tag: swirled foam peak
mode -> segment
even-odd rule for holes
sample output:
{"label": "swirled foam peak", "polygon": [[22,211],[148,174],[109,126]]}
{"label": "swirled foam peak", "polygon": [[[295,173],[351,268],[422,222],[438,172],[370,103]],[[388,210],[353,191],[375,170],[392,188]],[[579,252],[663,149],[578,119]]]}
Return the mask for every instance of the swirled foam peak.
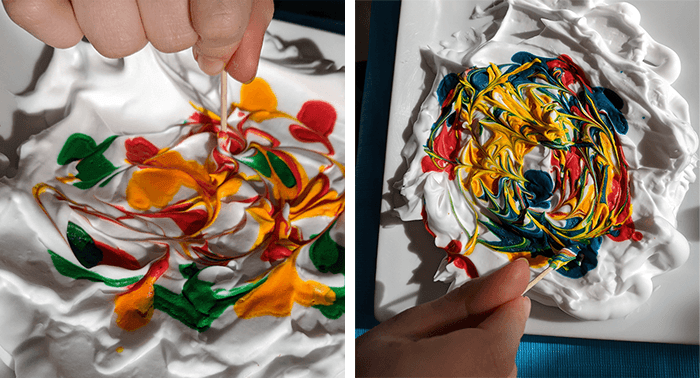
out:
{"label": "swirled foam peak", "polygon": [[628,3],[511,0],[498,2],[474,12],[474,18],[493,17],[493,22],[476,31],[458,32],[437,51],[423,51],[436,75],[432,89],[423,103],[403,155],[409,164],[400,189],[408,204],[398,209],[403,220],[423,219],[437,246],[448,252],[435,277],[455,287],[468,280],[486,274],[521,256],[529,260],[533,276],[547,267],[562,250],[577,257],[544,279],[529,292],[532,298],[582,319],[598,320],[626,316],[652,296],[652,278],[684,264],[689,254],[689,243],[676,228],[676,214],[690,183],[694,181],[698,135],[690,126],[687,102],[670,86],[680,73],[680,60],[674,52],[653,40],[640,26],[640,13]]}
{"label": "swirled foam peak", "polygon": [[[22,144],[16,175],[0,182],[0,296],[0,358],[17,377],[205,377],[338,376],[344,369],[344,76],[340,69],[309,73],[263,59],[256,79],[248,84],[229,83],[229,116],[223,123],[218,114],[218,78],[201,74],[189,51],[162,55],[150,47],[121,60],[104,59],[86,42],[73,48],[55,51],[47,70],[32,93],[16,98],[22,113],[42,117],[50,127]],[[275,36],[267,35],[264,54],[280,57]]]}

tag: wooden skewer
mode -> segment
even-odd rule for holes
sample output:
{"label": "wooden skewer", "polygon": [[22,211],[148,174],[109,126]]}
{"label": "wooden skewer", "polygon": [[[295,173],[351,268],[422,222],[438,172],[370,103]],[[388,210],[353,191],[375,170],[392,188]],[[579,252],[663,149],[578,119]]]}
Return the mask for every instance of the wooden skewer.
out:
{"label": "wooden skewer", "polygon": [[221,118],[221,125],[223,129],[227,124],[228,113],[227,90],[227,73],[224,69],[220,75],[221,81],[220,79],[221,90],[220,88],[221,96],[221,110],[220,114]]}
{"label": "wooden skewer", "polygon": [[555,269],[551,266],[548,267],[548,268],[543,271],[537,276],[532,280],[530,281],[525,290],[523,293],[523,295],[526,293],[536,284],[543,278],[552,271]]}

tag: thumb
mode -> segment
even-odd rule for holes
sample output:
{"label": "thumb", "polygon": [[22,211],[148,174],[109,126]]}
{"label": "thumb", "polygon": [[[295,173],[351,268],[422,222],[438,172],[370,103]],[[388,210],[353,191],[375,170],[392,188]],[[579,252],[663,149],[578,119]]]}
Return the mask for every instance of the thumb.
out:
{"label": "thumb", "polygon": [[494,346],[500,355],[509,360],[514,360],[517,353],[520,340],[522,338],[527,320],[529,316],[531,307],[531,300],[527,297],[519,297],[500,306],[488,317],[476,327],[485,331],[492,336]]}
{"label": "thumb", "polygon": [[222,71],[242,40],[250,18],[252,9],[251,0],[199,0],[190,2],[190,10],[192,26],[199,37],[193,48],[193,53],[202,71],[210,75],[216,75]]}

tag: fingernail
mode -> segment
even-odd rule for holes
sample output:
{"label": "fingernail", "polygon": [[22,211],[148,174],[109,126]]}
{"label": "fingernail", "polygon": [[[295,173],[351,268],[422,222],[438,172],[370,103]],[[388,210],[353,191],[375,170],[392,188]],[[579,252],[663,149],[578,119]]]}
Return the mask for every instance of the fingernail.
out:
{"label": "fingernail", "polygon": [[525,257],[519,257],[519,258],[513,261],[513,263],[515,263],[519,261],[525,261],[529,266],[529,262],[527,258]]}
{"label": "fingernail", "polygon": [[212,59],[205,56],[200,55],[197,59],[198,64],[201,70],[207,74],[211,76],[219,74],[224,68],[225,64],[222,60],[216,59]]}

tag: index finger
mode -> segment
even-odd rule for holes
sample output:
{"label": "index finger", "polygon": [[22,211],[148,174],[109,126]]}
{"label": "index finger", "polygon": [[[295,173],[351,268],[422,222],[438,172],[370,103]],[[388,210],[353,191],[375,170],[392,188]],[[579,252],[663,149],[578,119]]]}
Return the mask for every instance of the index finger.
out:
{"label": "index finger", "polygon": [[272,0],[256,0],[253,5],[253,9],[249,23],[244,35],[243,39],[228,64],[226,69],[233,78],[244,83],[251,81],[256,75],[265,33],[272,19],[274,11],[274,5]]}
{"label": "index finger", "polygon": [[231,58],[242,40],[250,18],[252,7],[251,0],[198,0],[190,2],[191,19],[193,28],[199,36],[193,50],[195,56],[201,69],[209,75],[215,75],[222,71]]}

